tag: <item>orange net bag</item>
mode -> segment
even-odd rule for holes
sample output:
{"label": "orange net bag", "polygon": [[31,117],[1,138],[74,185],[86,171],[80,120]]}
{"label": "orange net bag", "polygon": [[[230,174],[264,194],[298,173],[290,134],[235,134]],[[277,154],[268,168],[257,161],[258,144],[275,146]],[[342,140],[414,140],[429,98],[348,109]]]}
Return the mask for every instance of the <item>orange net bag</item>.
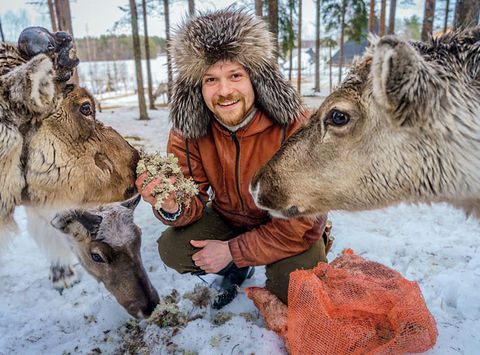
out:
{"label": "orange net bag", "polygon": [[[275,314],[276,307],[272,307],[270,300],[268,309],[262,306],[266,290],[260,292],[254,289],[247,290],[262,314],[268,328],[276,331],[283,338],[290,353],[296,354],[394,354],[423,352],[434,346],[438,333],[434,318],[429,312],[417,283],[406,280],[397,272],[379,263],[368,261],[350,252],[334,260],[331,264],[319,263],[313,270],[297,270],[290,275],[287,317],[280,313]],[[270,328],[273,319],[284,320],[285,327]]]}

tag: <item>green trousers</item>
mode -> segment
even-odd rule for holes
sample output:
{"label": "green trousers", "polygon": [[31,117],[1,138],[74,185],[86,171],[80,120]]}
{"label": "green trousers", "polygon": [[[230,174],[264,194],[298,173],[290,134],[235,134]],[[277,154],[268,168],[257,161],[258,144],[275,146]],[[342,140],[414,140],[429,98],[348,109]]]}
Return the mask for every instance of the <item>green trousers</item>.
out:
{"label": "green trousers", "polygon": [[[160,256],[163,262],[169,267],[174,269],[182,274],[187,273],[199,273],[202,271],[199,267],[195,265],[191,257],[195,253],[201,249],[193,247],[190,243],[190,240],[205,240],[209,239],[226,241],[232,239],[247,230],[229,225],[216,211],[210,208],[208,213],[205,212],[199,220],[187,226],[181,227],[170,227],[163,232],[161,236],[157,241]],[[286,304],[288,299],[288,294],[289,274],[293,271],[299,269],[310,269],[314,267],[321,261],[326,262],[325,249],[323,240],[319,240],[311,246],[311,248],[300,254],[286,258],[270,264],[266,265],[266,288]]]}

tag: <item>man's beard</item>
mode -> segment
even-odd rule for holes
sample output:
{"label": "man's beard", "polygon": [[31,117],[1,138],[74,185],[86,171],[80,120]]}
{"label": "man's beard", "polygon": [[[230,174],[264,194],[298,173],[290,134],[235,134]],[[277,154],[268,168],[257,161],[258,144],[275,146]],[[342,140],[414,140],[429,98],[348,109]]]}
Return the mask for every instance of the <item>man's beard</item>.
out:
{"label": "man's beard", "polygon": [[[218,120],[224,124],[228,126],[235,126],[241,123],[245,119],[246,115],[246,105],[244,97],[232,97],[223,97],[219,98],[214,101],[215,112],[214,113]],[[228,102],[236,102],[236,107],[230,111],[226,110],[225,111],[218,107],[218,103],[225,103]]]}

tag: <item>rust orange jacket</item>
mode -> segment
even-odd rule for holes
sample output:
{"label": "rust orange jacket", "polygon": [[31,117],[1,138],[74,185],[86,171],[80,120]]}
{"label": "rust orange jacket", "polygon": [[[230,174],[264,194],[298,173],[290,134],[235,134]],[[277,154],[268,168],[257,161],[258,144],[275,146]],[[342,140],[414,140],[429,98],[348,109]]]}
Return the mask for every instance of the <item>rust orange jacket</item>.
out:
{"label": "rust orange jacket", "polygon": [[251,121],[234,133],[229,131],[215,120],[211,120],[207,134],[197,139],[186,139],[178,132],[171,130],[167,148],[168,153],[173,153],[178,159],[178,163],[186,177],[192,176],[198,186],[201,199],[197,196],[193,198],[190,204],[174,222],[166,221],[154,210],[155,215],[165,224],[175,226],[183,226],[192,223],[200,218],[205,207],[201,200],[208,201],[208,188],[213,189],[212,204],[215,210],[233,225],[246,228],[248,231],[229,241],[229,247],[235,264],[239,267],[269,264],[284,258],[298,254],[308,249],[313,243],[321,238],[326,223],[326,215],[314,221],[308,218],[284,219],[271,218],[267,212],[258,208],[248,190],[250,182],[255,172],[272,157],[279,148],[283,139],[289,136],[302,123],[298,121],[290,124],[286,127],[276,124],[258,110]]}

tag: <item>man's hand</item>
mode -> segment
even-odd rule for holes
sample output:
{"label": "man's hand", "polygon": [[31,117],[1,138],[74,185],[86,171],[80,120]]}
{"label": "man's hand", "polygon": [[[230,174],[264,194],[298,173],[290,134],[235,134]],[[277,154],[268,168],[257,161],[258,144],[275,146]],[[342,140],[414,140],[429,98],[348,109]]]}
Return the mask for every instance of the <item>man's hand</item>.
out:
{"label": "man's hand", "polygon": [[226,267],[233,259],[227,241],[209,240],[191,240],[190,242],[192,246],[199,248],[203,248],[202,250],[192,255],[192,260],[194,261],[195,265],[199,267],[207,273],[217,273]]}
{"label": "man's hand", "polygon": [[[153,180],[149,183],[143,188],[143,184],[145,180],[148,176],[148,172],[144,172],[139,176],[135,182],[137,189],[140,193],[144,201],[150,204],[154,207],[157,202],[156,197],[152,196],[152,192],[155,187],[162,181],[162,178],[157,178]],[[179,207],[178,203],[174,202],[174,193],[172,192],[163,200],[161,209],[168,213],[174,213],[178,211]],[[175,177],[171,177],[170,181],[175,184]]]}

